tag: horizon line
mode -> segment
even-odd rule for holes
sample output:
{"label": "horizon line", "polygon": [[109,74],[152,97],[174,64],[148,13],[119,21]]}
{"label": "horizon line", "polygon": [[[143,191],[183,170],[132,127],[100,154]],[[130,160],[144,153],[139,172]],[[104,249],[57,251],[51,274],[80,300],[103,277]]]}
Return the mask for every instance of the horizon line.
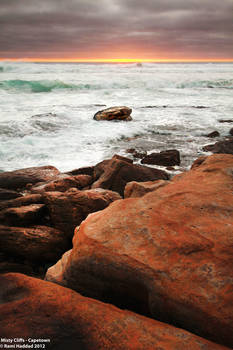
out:
{"label": "horizon line", "polygon": [[127,58],[116,58],[108,59],[104,58],[96,59],[80,58],[82,59],[72,58],[67,59],[63,58],[1,58],[0,56],[0,61],[22,62],[47,63],[51,62],[52,63],[89,63],[182,63],[201,62],[205,63],[229,62],[233,62],[233,58],[228,58],[220,59],[216,58],[208,59],[210,58],[190,59],[171,59],[163,58],[153,59],[135,58],[131,59]]}

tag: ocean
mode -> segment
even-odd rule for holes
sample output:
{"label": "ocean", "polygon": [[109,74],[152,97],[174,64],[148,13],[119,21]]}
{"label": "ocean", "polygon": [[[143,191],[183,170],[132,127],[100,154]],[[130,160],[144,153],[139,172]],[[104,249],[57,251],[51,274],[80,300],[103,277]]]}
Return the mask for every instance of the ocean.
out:
{"label": "ocean", "polygon": [[[8,171],[31,166],[53,165],[63,172],[85,166],[93,165],[100,161],[112,157],[115,153],[131,157],[126,151],[130,148],[135,148],[140,151],[157,152],[168,149],[178,149],[181,155],[181,166],[176,168],[177,172],[188,168],[194,159],[204,154],[202,147],[215,141],[205,136],[216,129],[223,136],[227,136],[231,126],[227,123],[220,123],[219,119],[233,119],[233,63],[184,63],[98,64],[52,63],[48,64],[13,62],[0,62],[0,171]],[[132,108],[132,122],[120,122],[96,121],[92,118],[97,111],[110,107],[124,105]]]}

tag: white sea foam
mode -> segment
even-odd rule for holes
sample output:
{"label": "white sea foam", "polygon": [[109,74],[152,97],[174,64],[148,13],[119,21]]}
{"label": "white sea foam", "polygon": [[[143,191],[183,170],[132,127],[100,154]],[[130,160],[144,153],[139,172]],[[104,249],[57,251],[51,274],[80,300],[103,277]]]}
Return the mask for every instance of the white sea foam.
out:
{"label": "white sea foam", "polygon": [[[63,171],[95,163],[116,153],[127,154],[125,150],[135,145],[150,151],[158,151],[170,148],[180,149],[184,167],[201,153],[202,146],[213,141],[203,136],[216,129],[223,135],[228,135],[230,124],[219,124],[218,119],[233,119],[232,92],[233,83],[232,64],[143,64],[141,68],[134,64],[31,64],[6,62],[0,64],[0,103],[1,107],[0,134],[1,145],[0,152],[0,170],[10,170],[30,166],[51,164]],[[132,108],[133,122],[95,122],[92,116],[99,110],[116,105],[125,105]]]}

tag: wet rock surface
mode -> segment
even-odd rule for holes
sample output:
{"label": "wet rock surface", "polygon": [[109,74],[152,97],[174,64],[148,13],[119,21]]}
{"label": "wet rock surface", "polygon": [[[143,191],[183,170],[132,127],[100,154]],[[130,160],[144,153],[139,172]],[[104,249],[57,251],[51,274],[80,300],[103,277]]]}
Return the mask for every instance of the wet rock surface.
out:
{"label": "wet rock surface", "polygon": [[121,106],[117,107],[113,107],[109,108],[99,111],[95,114],[93,119],[98,121],[102,120],[109,121],[116,120],[120,121],[122,120],[127,121],[131,121],[132,119],[131,115],[132,111],[132,109],[128,107],[124,106]]}

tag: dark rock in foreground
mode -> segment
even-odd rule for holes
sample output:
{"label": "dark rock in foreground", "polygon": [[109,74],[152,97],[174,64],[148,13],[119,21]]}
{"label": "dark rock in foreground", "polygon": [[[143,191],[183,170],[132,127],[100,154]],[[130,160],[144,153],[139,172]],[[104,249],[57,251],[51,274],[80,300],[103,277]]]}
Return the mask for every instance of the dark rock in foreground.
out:
{"label": "dark rock in foreground", "polygon": [[106,160],[100,163],[95,166],[94,174],[95,182],[93,183],[92,188],[103,188],[118,192],[122,197],[124,194],[125,185],[129,182],[134,181],[141,182],[159,180],[159,179],[168,180],[170,175],[164,171],[139,165],[133,164],[131,159],[126,158],[115,155],[112,159]]}
{"label": "dark rock in foreground", "polygon": [[86,298],[71,290],[43,281],[20,274],[8,274],[0,276],[0,320],[1,338],[14,339],[36,339],[50,339],[46,342],[39,342],[48,350],[141,350],[186,350],[222,350],[227,349],[219,345],[208,341],[183,330],[147,318],[92,299]]}
{"label": "dark rock in foreground", "polygon": [[111,121],[112,120],[118,120],[131,121],[132,119],[132,117],[130,115],[132,111],[132,109],[125,106],[122,106],[118,107],[113,107],[109,108],[99,111],[95,114],[93,119],[98,121],[103,120]]}
{"label": "dark rock in foreground", "polygon": [[229,140],[220,141],[215,143],[216,144],[207,145],[203,147],[203,150],[207,152],[226,154],[233,154],[233,139],[229,139]]}
{"label": "dark rock in foreground", "polygon": [[73,240],[73,249],[61,260],[47,271],[46,278],[87,295],[152,317],[161,321],[175,325],[216,342],[230,347],[233,346],[233,325],[232,321],[233,309],[232,279],[233,233],[233,179],[232,174],[233,156],[220,154],[208,157],[192,170],[175,177],[169,184],[139,198],[132,198],[116,201],[103,211],[90,215],[76,230]]}
{"label": "dark rock in foreground", "polygon": [[54,228],[45,226],[21,227],[12,227],[8,226],[0,225],[0,252],[6,254],[10,257],[14,257],[25,260],[33,262],[40,264],[45,264],[49,262],[55,262],[66,250],[70,248],[70,243],[62,232],[57,230]]}
{"label": "dark rock in foreground", "polygon": [[169,166],[180,165],[180,155],[179,151],[175,150],[165,150],[167,151],[162,151],[158,153],[152,153],[143,158],[141,161],[142,164],[149,164],[165,166]]}

